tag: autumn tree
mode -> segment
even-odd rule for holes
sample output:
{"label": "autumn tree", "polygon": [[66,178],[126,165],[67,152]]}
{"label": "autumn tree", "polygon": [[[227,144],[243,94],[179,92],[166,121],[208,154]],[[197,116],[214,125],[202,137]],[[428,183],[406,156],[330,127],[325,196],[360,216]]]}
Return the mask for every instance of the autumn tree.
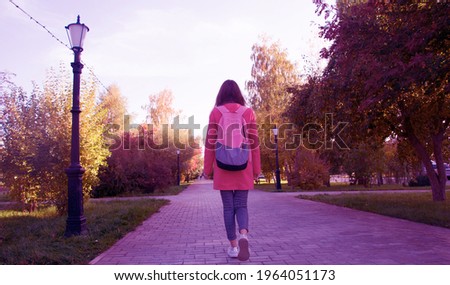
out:
{"label": "autumn tree", "polygon": [[263,38],[261,43],[253,44],[251,58],[253,62],[251,73],[252,79],[245,84],[248,91],[248,101],[257,113],[264,114],[271,117],[273,121],[280,121],[291,95],[287,88],[298,83],[299,78],[295,64],[290,61],[286,50],[283,50],[278,42],[270,43],[267,38]]}
{"label": "autumn tree", "polygon": [[[203,160],[202,153],[200,149],[191,149],[192,152],[188,153],[190,159],[185,161],[184,165],[182,166],[182,170],[183,170],[182,174],[184,177],[184,181],[189,182],[189,181],[197,178],[202,174],[203,166]],[[200,138],[197,138],[198,141],[200,141]]]}
{"label": "autumn tree", "polygon": [[[176,110],[173,105],[174,101],[174,95],[170,89],[165,89],[148,97],[149,101],[144,107],[147,113],[147,118],[149,133],[149,141],[154,141],[154,145],[161,145],[166,146],[165,139],[167,142],[167,148],[158,150],[167,152],[167,156],[170,157],[178,150],[180,151],[180,163],[181,167],[180,171],[185,180],[188,181],[198,176],[200,172],[200,168],[202,164],[200,156],[201,152],[199,145],[200,138],[194,138],[194,128],[193,117],[188,118],[189,124],[182,123],[183,118],[180,110]],[[177,170],[176,164],[172,163],[172,172],[175,176]]]}
{"label": "autumn tree", "polygon": [[179,111],[175,110],[173,106],[174,97],[171,91],[167,89],[155,94],[150,95],[148,103],[145,107],[147,119],[147,123],[133,124],[124,128],[123,132],[118,135],[114,136],[116,143],[110,146],[111,153],[107,166],[103,167],[100,173],[101,184],[95,190],[93,195],[97,197],[104,196],[111,196],[136,193],[152,193],[165,190],[168,186],[176,185],[178,168],[177,161],[177,150],[180,150],[180,173],[186,180],[197,177],[199,170],[199,155],[201,151],[197,144],[199,140],[189,136],[194,133],[183,127],[180,121]]}
{"label": "autumn tree", "polygon": [[122,94],[120,88],[115,84],[111,84],[105,91],[100,93],[99,98],[101,108],[107,110],[107,113],[104,124],[109,125],[115,130],[124,130],[124,119],[127,112],[127,100]]}
{"label": "autumn tree", "polygon": [[[271,43],[265,38],[261,44],[255,44],[252,49],[253,53],[251,57],[253,64],[251,72],[252,79],[245,84],[249,93],[248,100],[250,104],[256,112],[258,121],[260,138],[262,144],[261,153],[262,170],[266,177],[270,179],[275,168],[274,143],[271,129],[279,127],[279,145],[281,166],[289,184],[302,187],[311,183],[306,183],[304,179],[316,175],[317,181],[323,181],[322,172],[313,171],[313,169],[324,169],[328,167],[319,156],[315,146],[304,144],[305,140],[302,136],[304,124],[316,123],[316,117],[312,120],[293,120],[290,113],[295,91],[305,83],[300,81],[300,75],[295,64],[289,60],[287,52],[281,48],[279,43]],[[309,162],[309,168],[302,168],[305,157],[311,158]],[[324,115],[322,119],[326,118],[324,113],[319,113]],[[312,173],[305,173],[309,169]]]}
{"label": "autumn tree", "polygon": [[5,109],[4,111],[5,103],[2,101],[5,99],[3,95],[4,90],[3,89],[8,75],[4,72],[0,72],[0,164],[0,190],[2,190],[4,184],[3,179],[3,166],[4,144],[4,139],[5,133],[4,134],[5,114],[4,116]]}
{"label": "autumn tree", "polygon": [[37,101],[35,96],[28,98],[22,88],[18,87],[8,80],[3,79],[1,96],[3,105],[3,124],[2,124],[4,136],[2,139],[4,143],[4,150],[2,156],[2,171],[6,187],[9,188],[12,198],[23,203],[28,206],[30,211],[34,211],[38,203],[44,199],[45,193],[38,185],[39,181],[35,165],[35,155],[38,148],[38,143],[40,132],[40,127],[35,126],[37,115]]}
{"label": "autumn tree", "polygon": [[[322,37],[332,41],[330,48],[323,50],[322,55],[330,61],[320,81],[329,95],[324,103],[334,107],[335,111],[351,122],[355,137],[368,137],[379,140],[392,135],[409,143],[425,168],[431,184],[434,202],[445,200],[445,189],[446,179],[444,163],[447,158],[443,147],[446,143],[450,120],[450,100],[448,79],[450,70],[449,59],[448,38],[450,26],[448,20],[450,8],[446,1],[388,1],[370,1],[366,4],[346,6],[344,10],[338,10],[335,17],[322,28]],[[316,1],[321,12],[327,7],[320,1]],[[433,169],[431,160],[436,160],[437,170]]]}
{"label": "autumn tree", "polygon": [[[284,113],[290,101],[291,95],[288,88],[298,83],[299,77],[295,64],[288,59],[287,51],[282,49],[279,43],[271,43],[267,38],[263,38],[261,43],[253,44],[251,57],[253,64],[251,71],[251,75],[252,79],[246,82],[246,88],[248,92],[247,100],[256,113],[261,145],[261,156],[262,170],[267,179],[271,177],[275,168],[274,143],[272,129],[276,127],[280,128],[282,124],[287,123]],[[284,144],[285,134],[282,129],[279,136],[280,140],[279,146],[281,161],[281,167],[285,166],[283,162],[288,162],[288,153],[284,151]]]}
{"label": "autumn tree", "polygon": [[165,89],[155,94],[149,95],[148,99],[148,103],[142,108],[146,111],[147,117],[147,122],[153,125],[158,128],[163,124],[170,124],[172,120],[175,116],[179,114],[179,111],[175,110],[173,106],[174,96],[170,89]]}
{"label": "autumn tree", "polygon": [[[5,105],[5,123],[3,123],[5,147],[2,163],[2,168],[5,178],[5,183],[14,199],[23,203],[32,211],[41,203],[55,205],[62,214],[67,206],[67,177],[64,170],[70,165],[70,143],[71,121],[70,111],[72,94],[70,74],[63,68],[60,72],[51,70],[42,90],[37,85],[29,96],[20,88],[10,81],[2,81],[2,101]],[[95,104],[96,86],[90,81],[83,81],[81,98],[80,155],[81,164],[86,170],[83,177],[83,195],[87,199],[92,189],[98,182],[97,172],[100,166],[104,164],[109,152],[104,146],[102,122],[106,113]]]}

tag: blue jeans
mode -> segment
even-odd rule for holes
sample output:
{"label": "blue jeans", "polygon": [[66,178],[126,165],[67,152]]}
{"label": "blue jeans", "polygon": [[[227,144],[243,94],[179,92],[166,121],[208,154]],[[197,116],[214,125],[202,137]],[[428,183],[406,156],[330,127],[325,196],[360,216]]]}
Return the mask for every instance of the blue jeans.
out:
{"label": "blue jeans", "polygon": [[247,208],[248,190],[220,190],[223,206],[223,210],[225,226],[228,240],[236,240],[236,219],[239,227],[239,231],[245,229],[248,231],[248,213]]}

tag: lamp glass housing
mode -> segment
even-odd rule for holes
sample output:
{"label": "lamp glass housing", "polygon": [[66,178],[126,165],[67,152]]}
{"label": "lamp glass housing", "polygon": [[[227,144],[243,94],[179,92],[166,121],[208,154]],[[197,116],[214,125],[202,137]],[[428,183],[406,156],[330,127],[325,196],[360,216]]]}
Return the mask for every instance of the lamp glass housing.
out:
{"label": "lamp glass housing", "polygon": [[83,49],[84,39],[86,34],[89,30],[89,29],[85,24],[81,24],[79,16],[78,15],[77,22],[78,23],[74,23],[67,25],[66,29],[70,43],[72,49]]}

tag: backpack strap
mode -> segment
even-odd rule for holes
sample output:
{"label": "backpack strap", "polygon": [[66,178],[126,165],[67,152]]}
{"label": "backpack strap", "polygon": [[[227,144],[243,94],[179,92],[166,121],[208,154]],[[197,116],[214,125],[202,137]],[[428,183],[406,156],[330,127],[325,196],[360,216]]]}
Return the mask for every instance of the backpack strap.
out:
{"label": "backpack strap", "polygon": [[242,116],[244,112],[249,108],[246,107],[241,105],[236,111],[231,111],[223,105],[215,107],[222,113],[222,114],[226,112],[238,113],[239,114]]}

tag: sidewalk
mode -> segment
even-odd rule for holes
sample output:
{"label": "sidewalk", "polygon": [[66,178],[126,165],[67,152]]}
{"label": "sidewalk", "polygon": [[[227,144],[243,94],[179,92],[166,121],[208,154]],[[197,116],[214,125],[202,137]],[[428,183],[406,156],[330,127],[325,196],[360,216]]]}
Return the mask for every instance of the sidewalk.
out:
{"label": "sidewalk", "polygon": [[222,218],[222,209],[219,192],[212,190],[212,181],[199,181],[192,185],[178,196],[163,197],[172,200],[170,204],[164,207],[141,225],[91,262],[91,264],[175,264],[257,264],[264,265],[268,264],[285,265],[309,264],[318,265],[333,264],[344,265],[351,264],[404,265],[427,264],[450,265],[450,230],[339,207],[295,198],[298,193],[269,193],[252,189],[249,195],[250,240],[251,256],[249,261],[243,262],[227,257],[226,250],[229,244],[227,240]]}

